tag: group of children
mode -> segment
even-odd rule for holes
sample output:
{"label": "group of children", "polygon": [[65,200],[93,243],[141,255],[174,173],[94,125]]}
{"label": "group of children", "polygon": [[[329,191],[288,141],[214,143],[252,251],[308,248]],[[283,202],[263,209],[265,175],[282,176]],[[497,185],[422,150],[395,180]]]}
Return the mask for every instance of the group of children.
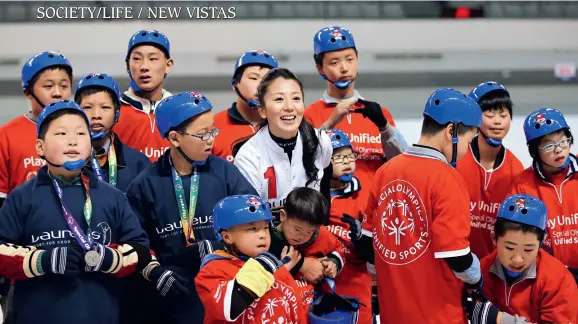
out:
{"label": "group of children", "polygon": [[578,315],[578,210],[575,202],[578,162],[570,150],[574,140],[564,116],[554,108],[541,109],[525,117],[524,130],[533,165],[525,170],[519,160],[501,144],[511,125],[513,104],[506,88],[497,82],[483,82],[466,95],[453,89],[437,89],[426,102],[420,141],[408,148],[387,108],[363,98],[354,88],[359,53],[349,30],[336,26],[320,29],[313,38],[315,67],[329,87],[320,100],[305,108],[303,86],[291,71],[280,68],[274,56],[263,50],[245,52],[236,62],[231,83],[237,99],[229,109],[214,115],[212,103],[197,91],[172,95],[162,85],[173,66],[168,37],[156,30],[140,30],[129,39],[126,66],[132,87],[122,95],[114,78],[100,72],[82,76],[72,97],[72,67],[67,58],[57,52],[43,52],[28,60],[22,70],[22,86],[32,110],[0,127],[0,275],[12,282],[5,323],[28,323],[41,319],[49,323],[325,323],[372,323],[376,316],[384,323],[576,323]]}

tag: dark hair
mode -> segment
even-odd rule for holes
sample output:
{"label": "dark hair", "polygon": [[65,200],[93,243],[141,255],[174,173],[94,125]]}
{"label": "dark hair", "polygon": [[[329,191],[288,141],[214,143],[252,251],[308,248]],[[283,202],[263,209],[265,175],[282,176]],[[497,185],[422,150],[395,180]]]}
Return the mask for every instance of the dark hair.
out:
{"label": "dark hair", "polygon": [[32,90],[42,74],[46,71],[53,71],[62,70],[66,72],[69,78],[69,82],[72,83],[72,78],[73,78],[72,74],[72,70],[70,67],[63,65],[58,65],[54,66],[51,66],[41,70],[37,73],[34,76],[30,81],[28,87],[28,88],[31,92]]}
{"label": "dark hair", "polygon": [[[319,139],[313,127],[303,118],[299,126],[303,147],[303,155],[302,160],[307,178],[306,186],[318,180],[318,173],[319,169],[315,165],[315,160],[317,149],[321,150]],[[288,80],[293,80],[297,82],[303,95],[304,95],[302,82],[297,77],[297,76],[288,69],[281,68],[271,69],[263,78],[259,86],[257,96],[262,106],[264,102],[264,97],[270,86],[276,79],[281,78]],[[264,119],[259,127],[260,128],[268,124],[267,120]]]}
{"label": "dark hair", "polygon": [[[313,55],[315,63],[320,66],[323,67],[323,59],[325,55],[328,52],[324,52],[316,55]],[[356,56],[358,56],[358,50],[355,48],[357,47],[351,47],[355,52]],[[347,48],[346,48],[342,50],[349,49]]]}
{"label": "dark hair", "polygon": [[118,101],[116,99],[115,101],[116,95],[109,89],[105,87],[97,86],[92,86],[80,90],[80,91],[76,92],[74,96],[75,100],[76,103],[80,105],[80,103],[85,96],[87,96],[102,92],[106,93],[110,98],[113,102],[113,105],[115,109],[115,111],[119,109],[120,109],[120,105]]}
{"label": "dark hair", "polygon": [[[424,119],[422,125],[421,136],[433,136],[444,130],[450,123],[445,123],[447,124],[442,125],[438,123],[432,118],[428,116],[424,116]],[[457,128],[457,136],[462,135],[475,128],[475,127],[471,126],[467,126],[462,123],[458,123]]]}
{"label": "dark hair", "polygon": [[329,204],[326,198],[319,192],[311,188],[305,187],[299,187],[292,190],[287,197],[285,202],[284,209],[288,218],[298,219],[312,225],[325,225],[329,217]]}
{"label": "dark hair", "polygon": [[207,112],[209,111],[207,111],[202,113],[191,117],[185,120],[176,126],[169,129],[166,134],[168,137],[168,134],[172,131],[177,131],[175,132],[181,133],[186,132],[186,128],[192,123],[200,116]]}
{"label": "dark hair", "polygon": [[504,236],[508,231],[521,231],[524,233],[532,233],[536,234],[539,241],[542,242],[545,236],[545,231],[544,231],[537,227],[508,220],[502,218],[498,218],[495,223],[494,228],[496,240],[500,237]]}
{"label": "dark hair", "polygon": [[512,119],[512,112],[513,104],[507,91],[503,90],[494,90],[481,97],[478,101],[479,106],[480,105],[482,112],[491,111],[500,111],[506,109],[509,113]]}
{"label": "dark hair", "polygon": [[38,138],[42,140],[44,140],[49,127],[52,122],[57,119],[65,115],[77,115],[83,117],[82,113],[80,111],[73,109],[63,109],[55,112],[47,117],[43,122],[39,132]]}
{"label": "dark hair", "polygon": [[241,67],[236,70],[234,76],[233,75],[234,83],[234,84],[238,84],[240,83],[245,70],[246,70],[246,68],[253,66],[258,66],[261,68],[272,68],[269,66],[264,64],[256,63],[251,63],[253,64],[248,64]]}
{"label": "dark hair", "polygon": [[[534,159],[540,158],[539,157],[539,150],[538,146],[539,146],[541,141],[545,135],[540,137],[539,137],[529,141],[527,144],[529,151],[530,156]],[[571,132],[569,128],[563,128],[553,133],[563,132],[564,136],[571,138],[570,143],[570,145],[573,145],[574,141],[574,139]]]}

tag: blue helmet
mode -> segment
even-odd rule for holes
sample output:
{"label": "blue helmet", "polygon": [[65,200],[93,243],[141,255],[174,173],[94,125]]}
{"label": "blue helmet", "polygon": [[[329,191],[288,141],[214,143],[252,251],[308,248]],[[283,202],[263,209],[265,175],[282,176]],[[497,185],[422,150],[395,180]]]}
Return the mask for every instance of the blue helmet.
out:
{"label": "blue helmet", "polygon": [[326,131],[329,136],[331,141],[332,147],[334,151],[340,148],[344,147],[348,147],[352,148],[352,145],[346,134],[342,131],[338,129],[331,129]]}
{"label": "blue helmet", "polygon": [[76,111],[80,112],[86,123],[88,128],[90,129],[90,124],[87,116],[82,108],[77,104],[73,101],[65,100],[61,100],[52,103],[43,108],[37,118],[37,136],[40,136],[40,131],[46,119],[47,118],[54,113],[61,110],[69,110]]}
{"label": "blue helmet", "polygon": [[197,92],[183,92],[164,99],[158,104],[155,113],[157,127],[163,138],[166,138],[170,129],[175,127],[190,118],[211,110],[213,107],[210,101],[203,95]]}
{"label": "blue helmet", "polygon": [[493,81],[489,81],[481,83],[478,86],[471,90],[471,91],[468,96],[477,102],[484,96],[490,92],[498,90],[501,90],[506,92],[508,96],[510,95],[508,90],[501,84],[497,82]]}
{"label": "blue helmet", "polygon": [[354,48],[356,47],[353,35],[349,31],[348,29],[337,26],[332,26],[321,29],[315,35],[313,40],[314,50],[314,55],[316,55],[327,52],[341,50],[349,48]]}
{"label": "blue helmet", "polygon": [[278,62],[275,57],[271,54],[263,50],[254,50],[243,53],[237,60],[235,64],[233,77],[230,84],[235,84],[235,77],[238,70],[242,67],[249,65],[261,65],[266,66],[272,69],[278,68]]}
{"label": "blue helmet", "polygon": [[448,88],[441,88],[432,93],[427,102],[423,114],[435,120],[438,124],[443,125],[451,122],[462,123],[467,126],[480,127],[482,120],[482,114],[480,106],[474,100],[462,93],[454,89]]}
{"label": "blue helmet", "polygon": [[72,76],[72,67],[68,59],[61,54],[57,52],[51,51],[46,51],[38,54],[31,58],[23,65],[21,73],[21,78],[22,88],[25,89],[29,88],[31,80],[39,73],[44,70],[50,67],[62,67],[67,70],[67,72]]}
{"label": "blue helmet", "polygon": [[527,116],[524,122],[524,131],[527,142],[551,133],[564,129],[570,129],[562,113],[554,108],[543,108],[534,112]]}
{"label": "blue helmet", "polygon": [[506,198],[502,203],[498,212],[497,217],[503,219],[536,227],[544,231],[546,230],[547,216],[547,209],[544,203],[540,199],[530,195],[524,194],[515,194]]}
{"label": "blue helmet", "polygon": [[213,210],[214,231],[217,238],[221,240],[220,231],[229,229],[234,226],[247,223],[261,221],[266,221],[270,222],[272,219],[272,214],[269,205],[259,197],[252,195],[233,195],[221,199],[216,205]]}
{"label": "blue helmet", "polygon": [[102,73],[89,73],[82,77],[78,83],[76,87],[75,94],[75,98],[76,102],[79,99],[80,91],[86,88],[94,87],[107,89],[112,92],[114,96],[113,100],[116,105],[120,106],[120,100],[121,96],[119,87],[117,83],[113,78],[106,74]]}
{"label": "blue helmet", "polygon": [[140,30],[131,37],[129,41],[126,58],[127,62],[131,53],[134,48],[141,45],[152,45],[157,47],[163,51],[168,58],[170,58],[170,43],[166,35],[161,32],[157,30]]}

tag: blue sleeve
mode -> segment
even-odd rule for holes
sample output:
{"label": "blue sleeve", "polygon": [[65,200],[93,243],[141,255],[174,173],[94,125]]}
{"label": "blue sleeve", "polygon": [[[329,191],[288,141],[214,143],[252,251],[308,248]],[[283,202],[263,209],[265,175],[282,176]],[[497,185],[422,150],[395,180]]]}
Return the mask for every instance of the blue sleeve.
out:
{"label": "blue sleeve", "polygon": [[140,177],[137,177],[129,186],[127,190],[126,195],[128,203],[140,225],[140,227],[146,231],[149,222],[147,221],[150,211],[153,207],[146,203],[142,197],[142,193],[141,186],[139,181]]}
{"label": "blue sleeve", "polygon": [[120,218],[119,228],[117,228],[117,243],[123,244],[132,242],[140,244],[150,249],[150,243],[148,237],[142,227],[137,216],[134,212],[125,196],[122,196],[119,202]]}
{"label": "blue sleeve", "polygon": [[152,164],[150,160],[143,154],[141,154],[139,158],[139,164],[138,162],[139,167],[137,171],[138,173],[136,174],[139,174],[145,169]]}
{"label": "blue sleeve", "polygon": [[23,202],[19,194],[19,190],[14,190],[5,200],[0,210],[0,243],[11,243],[18,244],[20,240],[24,225],[23,224],[23,217],[20,212]]}
{"label": "blue sleeve", "polygon": [[255,189],[249,182],[241,173],[235,165],[231,164],[227,165],[228,169],[229,169],[227,173],[228,176],[226,180],[227,186],[227,195],[234,195],[249,194],[253,195],[258,196],[258,192]]}

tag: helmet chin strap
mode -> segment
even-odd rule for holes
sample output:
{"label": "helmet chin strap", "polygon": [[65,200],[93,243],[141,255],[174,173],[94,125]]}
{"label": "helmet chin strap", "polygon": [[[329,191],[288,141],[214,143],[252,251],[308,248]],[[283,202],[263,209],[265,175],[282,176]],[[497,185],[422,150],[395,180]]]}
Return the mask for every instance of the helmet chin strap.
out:
{"label": "helmet chin strap", "polygon": [[457,132],[458,123],[454,122],[452,124],[452,159],[450,163],[455,169],[457,165],[458,137],[458,130]]}
{"label": "helmet chin strap", "polygon": [[39,105],[42,110],[45,106],[38,98],[30,88],[26,88],[26,89],[28,92],[38,104]]}
{"label": "helmet chin strap", "polygon": [[336,179],[343,182],[348,182],[352,180],[353,178],[353,173],[349,173],[351,174],[346,174],[341,176],[337,178]]}
{"label": "helmet chin strap", "polygon": [[358,75],[358,72],[352,81],[335,81],[335,82],[327,78],[328,77],[324,74],[320,74],[323,79],[331,83],[336,87],[341,90],[345,90],[345,89],[349,88],[356,79]]}
{"label": "helmet chin strap", "polygon": [[487,136],[482,132],[480,130],[480,134],[485,138],[485,142],[490,146],[496,148],[501,146],[502,144],[502,140],[498,140]]}
{"label": "helmet chin strap", "polygon": [[68,171],[77,171],[82,169],[86,163],[86,160],[79,159],[81,160],[67,161],[62,164],[63,165],[54,164],[44,157],[43,157],[48,164],[55,167],[61,167],[67,170]]}
{"label": "helmet chin strap", "polygon": [[234,89],[236,93],[250,108],[255,109],[258,107],[259,103],[257,100],[251,99],[247,100],[241,93],[237,86],[235,85],[234,84]]}
{"label": "helmet chin strap", "polygon": [[120,114],[120,110],[117,110],[116,114],[115,112],[115,117],[112,125],[108,128],[103,131],[96,133],[92,133],[91,131],[91,141],[97,141],[101,140],[105,138],[111,133],[112,129],[117,122]]}
{"label": "helmet chin strap", "polygon": [[512,271],[508,269],[505,269],[507,274],[511,277],[514,278],[516,278],[520,276],[521,274],[522,276],[523,270],[522,272],[518,272]]}
{"label": "helmet chin strap", "polygon": [[207,159],[200,161],[195,161],[193,160],[184,153],[180,147],[176,147],[177,151],[184,157],[186,161],[190,163],[194,166],[201,166],[205,164],[206,164]]}

